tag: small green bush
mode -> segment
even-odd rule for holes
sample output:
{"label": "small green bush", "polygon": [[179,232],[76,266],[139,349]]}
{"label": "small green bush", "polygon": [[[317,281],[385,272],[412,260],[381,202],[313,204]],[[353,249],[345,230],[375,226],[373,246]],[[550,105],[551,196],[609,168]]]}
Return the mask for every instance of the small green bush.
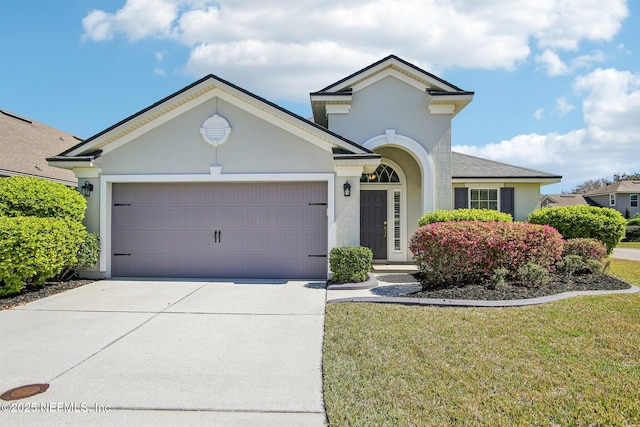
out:
{"label": "small green bush", "polygon": [[528,262],[528,263],[518,268],[516,276],[521,285],[530,288],[538,288],[547,284],[550,279],[548,269],[532,262]]}
{"label": "small green bush", "polygon": [[584,205],[538,209],[529,215],[528,222],[535,224],[542,224],[549,225],[557,229],[566,239],[579,238],[594,238],[603,242],[607,249],[608,256],[625,235],[626,219],[617,211],[610,208],[602,208]]}
{"label": "small green bush", "polygon": [[510,275],[508,270],[505,268],[498,268],[493,271],[490,277],[489,282],[491,286],[495,289],[504,289],[509,287],[508,279]]}
{"label": "small green bush", "polygon": [[419,228],[411,238],[409,247],[424,278],[423,285],[479,283],[486,282],[497,269],[503,268],[514,276],[518,268],[530,262],[549,268],[559,259],[562,253],[563,238],[553,227],[530,224],[497,222],[462,221],[428,224]]}
{"label": "small green bush", "polygon": [[640,242],[640,225],[636,226],[635,225],[631,225],[626,227],[626,235],[624,240],[630,242]]}
{"label": "small green bush", "polygon": [[86,231],[83,225],[79,222],[56,218],[18,217],[14,218],[0,217],[0,296],[10,295],[18,292],[28,283],[42,285],[46,280],[59,274],[66,265],[76,265],[78,248],[86,239]]}
{"label": "small green bush", "polygon": [[77,192],[61,184],[39,178],[15,176],[0,179],[0,216],[10,217],[31,216],[44,218],[48,217],[63,218],[80,221],[84,218],[86,206],[86,199]]}
{"label": "small green bush", "polygon": [[419,219],[419,226],[423,226],[427,224],[442,222],[471,221],[494,222],[513,222],[513,218],[512,215],[494,210],[484,209],[457,209],[455,210],[438,210],[427,213]]}
{"label": "small green bush", "polygon": [[356,246],[344,247],[333,248],[330,253],[330,268],[333,273],[332,281],[339,283],[354,283],[363,282],[368,279],[368,273],[371,269],[371,265],[373,257],[373,253],[369,248]]}
{"label": "small green bush", "polygon": [[640,216],[637,216],[633,218],[628,220],[627,222],[627,226],[640,226]]}
{"label": "small green bush", "polygon": [[601,262],[606,258],[607,254],[605,245],[600,240],[589,238],[577,238],[573,239],[568,239],[564,241],[563,256],[574,255],[580,256],[585,263],[590,260]]}
{"label": "small green bush", "polygon": [[556,267],[558,272],[568,278],[574,275],[585,267],[586,264],[582,257],[578,255],[568,255],[562,257],[560,261],[557,262]]}
{"label": "small green bush", "polygon": [[58,280],[66,280],[76,275],[79,270],[90,268],[94,266],[99,261],[100,247],[99,235],[95,233],[87,233],[84,241],[79,246],[76,257],[77,259],[75,264],[66,266],[63,270],[63,272],[58,275]]}

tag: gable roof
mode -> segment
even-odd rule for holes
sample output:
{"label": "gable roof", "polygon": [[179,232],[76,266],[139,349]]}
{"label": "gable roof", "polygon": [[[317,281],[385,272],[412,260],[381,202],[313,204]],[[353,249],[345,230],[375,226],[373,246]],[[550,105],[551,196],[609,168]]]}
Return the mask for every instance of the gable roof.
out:
{"label": "gable roof", "polygon": [[562,176],[527,168],[511,165],[504,163],[484,159],[456,152],[452,152],[452,177],[454,180],[485,179],[498,179],[502,180],[506,179],[521,180],[534,180],[547,183],[559,182]]}
{"label": "gable roof", "polygon": [[585,194],[585,196],[595,196],[606,195],[614,193],[636,193],[640,194],[640,181],[626,180],[628,181],[620,181],[600,188],[589,193]]}
{"label": "gable roof", "polygon": [[50,166],[47,163],[46,158],[68,148],[81,140],[71,134],[4,110],[0,110],[0,176],[30,176],[42,178],[72,186],[77,185],[77,181],[73,172]]}
{"label": "gable roof", "polygon": [[203,102],[216,96],[239,99],[256,107],[255,109],[265,116],[285,123],[306,135],[310,138],[314,137],[320,139],[334,147],[340,148],[354,155],[375,155],[370,150],[292,112],[212,74],[210,74],[155,103],[57,155],[49,158],[48,161],[62,163],[74,159],[90,161],[98,157],[108,146],[116,141],[130,138],[151,126],[158,119],[169,119],[187,109],[190,102]]}
{"label": "gable roof", "polygon": [[314,117],[317,122],[326,125],[326,105],[350,104],[353,93],[386,77],[393,76],[410,85],[425,92],[430,106],[440,105],[449,107],[453,106],[451,113],[452,117],[459,113],[473,98],[474,92],[466,91],[394,55],[390,55],[316,92],[310,93]]}
{"label": "gable roof", "polygon": [[581,205],[594,205],[588,201],[584,194],[546,194],[541,197],[541,207],[561,207]]}

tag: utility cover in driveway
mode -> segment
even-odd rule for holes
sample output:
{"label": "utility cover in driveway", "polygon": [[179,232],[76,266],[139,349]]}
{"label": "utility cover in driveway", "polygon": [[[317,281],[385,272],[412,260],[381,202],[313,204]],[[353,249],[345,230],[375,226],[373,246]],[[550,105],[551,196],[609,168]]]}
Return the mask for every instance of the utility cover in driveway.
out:
{"label": "utility cover in driveway", "polygon": [[326,278],[327,269],[327,184],[323,182],[281,183],[140,183],[112,184],[112,276],[119,277],[321,278]]}

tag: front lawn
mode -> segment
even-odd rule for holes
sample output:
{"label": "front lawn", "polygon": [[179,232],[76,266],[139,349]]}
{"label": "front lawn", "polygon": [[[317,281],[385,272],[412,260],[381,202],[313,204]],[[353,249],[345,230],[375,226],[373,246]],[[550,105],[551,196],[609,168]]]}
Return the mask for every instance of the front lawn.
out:
{"label": "front lawn", "polygon": [[617,247],[624,248],[631,248],[640,249],[640,242],[620,242],[617,246]]}
{"label": "front lawn", "polygon": [[[324,391],[328,417],[332,426],[427,425],[640,425],[640,351],[640,294],[574,298],[540,306],[501,309],[414,307],[374,304],[331,304],[327,306],[324,351]],[[640,286],[640,262],[613,259],[610,273]]]}

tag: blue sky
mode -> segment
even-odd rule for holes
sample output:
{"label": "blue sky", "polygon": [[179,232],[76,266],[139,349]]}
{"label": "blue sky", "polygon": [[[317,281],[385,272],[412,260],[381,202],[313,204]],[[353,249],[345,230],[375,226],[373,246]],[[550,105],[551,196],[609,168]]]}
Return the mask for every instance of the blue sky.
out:
{"label": "blue sky", "polygon": [[528,0],[350,0],[257,1],[253,0],[35,0],[23,2],[3,2],[0,6],[0,108],[87,138],[211,72],[305,117],[310,116],[309,94],[392,53],[476,94],[473,102],[453,120],[452,137],[454,149],[461,152],[563,175],[563,183],[542,188],[549,193],[568,190],[584,180],[640,171],[640,5],[622,0],[554,0],[535,2]]}

